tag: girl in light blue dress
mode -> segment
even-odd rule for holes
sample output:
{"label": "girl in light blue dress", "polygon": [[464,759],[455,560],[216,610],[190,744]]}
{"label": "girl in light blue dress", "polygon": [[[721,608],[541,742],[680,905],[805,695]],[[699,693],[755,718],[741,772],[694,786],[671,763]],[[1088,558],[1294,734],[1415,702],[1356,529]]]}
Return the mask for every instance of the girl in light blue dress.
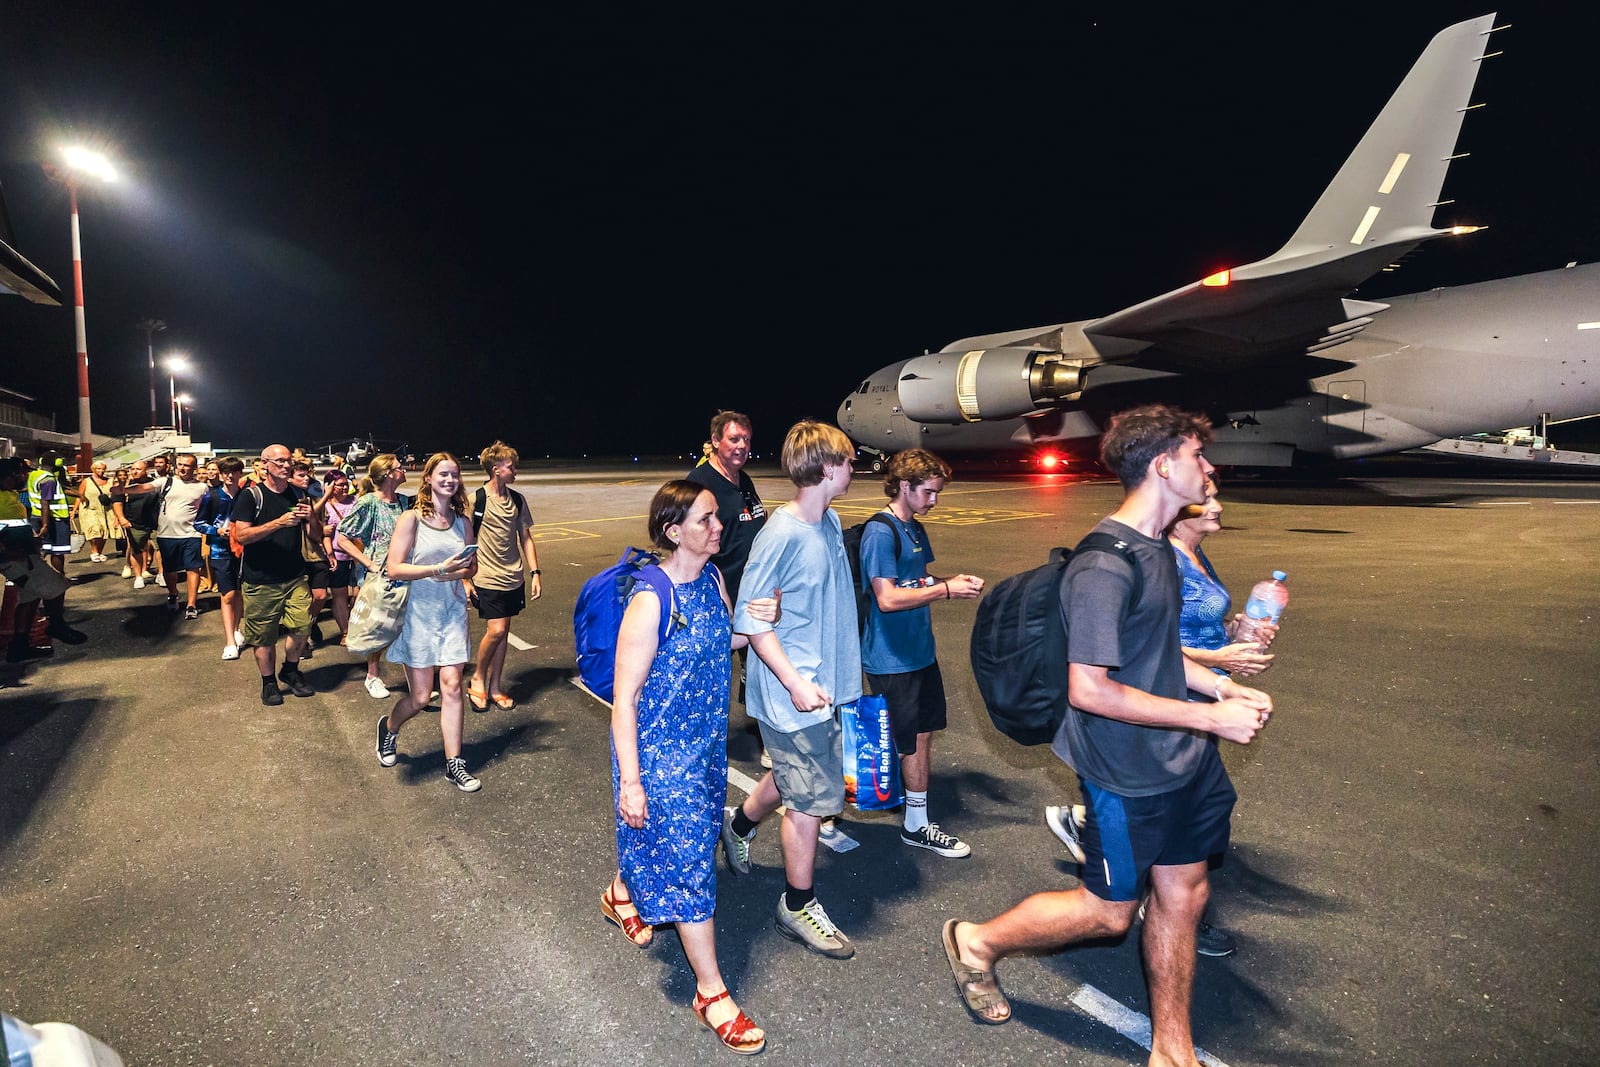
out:
{"label": "girl in light blue dress", "polygon": [[415,506],[399,517],[389,544],[386,572],[391,579],[410,583],[402,630],[387,652],[388,659],[405,667],[408,691],[377,724],[377,756],[386,767],[397,763],[397,735],[402,726],[421,711],[436,683],[441,696],[440,721],[447,779],[465,792],[476,792],[482,784],[468,772],[460,751],[464,724],[463,668],[470,659],[467,597],[462,581],[476,573],[476,562],[463,550],[476,542],[466,512],[467,503],[457,458],[443,451],[430,457],[425,465]]}

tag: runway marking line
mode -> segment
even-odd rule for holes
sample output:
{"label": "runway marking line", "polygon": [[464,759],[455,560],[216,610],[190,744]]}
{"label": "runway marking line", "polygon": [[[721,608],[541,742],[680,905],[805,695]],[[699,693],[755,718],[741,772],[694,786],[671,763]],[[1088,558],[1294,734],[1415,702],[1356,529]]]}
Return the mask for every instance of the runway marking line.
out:
{"label": "runway marking line", "polygon": [[[1147,1016],[1126,1006],[1091,985],[1084,983],[1068,998],[1070,1002],[1095,1019],[1111,1028],[1147,1050],[1151,1047],[1152,1024]],[[1209,1067],[1229,1067],[1226,1063],[1196,1046],[1195,1053],[1198,1060]]]}
{"label": "runway marking line", "polygon": [[513,647],[519,650],[524,651],[531,650],[537,646],[528,643],[515,634],[508,631],[507,636],[508,643]]}

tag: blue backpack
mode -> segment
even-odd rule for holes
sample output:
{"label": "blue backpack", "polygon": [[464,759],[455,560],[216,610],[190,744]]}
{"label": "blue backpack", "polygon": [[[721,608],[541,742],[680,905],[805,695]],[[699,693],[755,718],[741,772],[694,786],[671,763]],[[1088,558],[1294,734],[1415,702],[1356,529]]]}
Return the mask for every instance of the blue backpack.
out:
{"label": "blue backpack", "polygon": [[615,564],[601,571],[583,584],[574,606],[573,625],[579,677],[585,687],[608,704],[613,700],[615,663],[618,635],[629,597],[638,583],[643,582],[654,590],[662,606],[657,647],[669,638],[674,628],[675,601],[671,579],[658,567],[658,557],[650,552],[629,546]]}

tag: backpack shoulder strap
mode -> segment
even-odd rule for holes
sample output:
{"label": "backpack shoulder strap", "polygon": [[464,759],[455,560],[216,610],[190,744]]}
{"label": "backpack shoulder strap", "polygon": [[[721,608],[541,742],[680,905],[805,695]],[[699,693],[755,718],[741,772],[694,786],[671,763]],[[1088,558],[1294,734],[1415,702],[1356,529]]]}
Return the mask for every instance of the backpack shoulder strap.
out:
{"label": "backpack shoulder strap", "polygon": [[474,497],[474,506],[471,518],[474,537],[479,532],[487,506],[487,492],[486,487],[478,487]]}
{"label": "backpack shoulder strap", "polygon": [[1124,539],[1103,531],[1095,531],[1084,536],[1074,551],[1074,555],[1090,552],[1102,552],[1119,556],[1129,565],[1133,575],[1133,586],[1130,605],[1136,605],[1142,597],[1144,589],[1144,580],[1141,567],[1133,554],[1131,545]]}
{"label": "backpack shoulder strap", "polygon": [[656,563],[650,562],[639,569],[637,579],[650,587],[657,597],[662,609],[658,630],[658,647],[670,637],[674,629],[674,615],[676,611],[675,593],[672,581]]}

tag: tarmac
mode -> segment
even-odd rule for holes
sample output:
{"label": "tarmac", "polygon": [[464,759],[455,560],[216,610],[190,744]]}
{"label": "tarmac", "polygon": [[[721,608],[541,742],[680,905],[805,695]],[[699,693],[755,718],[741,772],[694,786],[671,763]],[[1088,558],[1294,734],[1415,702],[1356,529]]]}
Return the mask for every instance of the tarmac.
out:
{"label": "tarmac", "polygon": [[[643,539],[646,502],[671,469],[542,466],[521,478],[537,520],[545,594],[515,622],[506,671],[516,709],[467,714],[465,754],[484,790],[464,795],[446,783],[435,716],[419,716],[401,733],[399,766],[382,768],[373,754],[374,720],[388,707],[361,689],[362,663],[330,645],[304,666],[317,695],[264,709],[250,657],[227,663],[213,594],[194,623],[167,614],[159,586],[135,592],[114,565],[73,561],[67,616],[92,639],[41,664],[0,669],[0,1008],[28,1021],[70,1021],[109,1043],[132,1065],[423,1064],[703,1064],[727,1055],[691,1015],[692,974],[670,929],[640,952],[600,917],[598,901],[615,864],[607,709],[572,684],[571,608],[581,582]],[[1255,744],[1221,746],[1239,794],[1230,856],[1213,878],[1212,920],[1238,938],[1237,955],[1197,961],[1194,1037],[1215,1064],[1591,1064],[1600,1045],[1600,978],[1593,828],[1600,824],[1600,704],[1594,685],[1600,606],[1600,482],[1399,472],[1376,465],[1312,484],[1224,480],[1224,529],[1204,546],[1237,601],[1271,569],[1287,570],[1292,597],[1272,668],[1258,679],[1278,710]],[[994,731],[977,697],[965,654],[976,603],[954,601],[933,611],[950,704],[950,728],[935,741],[931,815],[973,845],[972,858],[951,861],[900,843],[897,815],[847,812],[841,825],[860,848],[822,853],[816,884],[830,914],[859,946],[849,962],[813,956],[774,931],[771,912],[783,886],[775,820],[758,832],[750,876],[719,871],[718,950],[738,1002],[770,1035],[762,1063],[1136,1064],[1147,1055],[1132,1037],[1148,1009],[1136,937],[1003,962],[999,971],[1016,1016],[1004,1027],[975,1026],[961,1007],[938,940],[945,918],[985,919],[1039,889],[1074,885],[1076,868],[1042,822],[1043,806],[1076,798],[1076,780],[1045,748],[1021,748]],[[959,476],[927,521],[941,571],[997,579],[1035,565],[1117,506],[1117,486],[1085,476]],[[760,776],[758,739],[736,704],[729,741],[735,783]],[[877,479],[862,474],[838,507],[848,525],[883,503]],[[769,507],[788,499],[788,486],[772,469],[751,470]]]}

